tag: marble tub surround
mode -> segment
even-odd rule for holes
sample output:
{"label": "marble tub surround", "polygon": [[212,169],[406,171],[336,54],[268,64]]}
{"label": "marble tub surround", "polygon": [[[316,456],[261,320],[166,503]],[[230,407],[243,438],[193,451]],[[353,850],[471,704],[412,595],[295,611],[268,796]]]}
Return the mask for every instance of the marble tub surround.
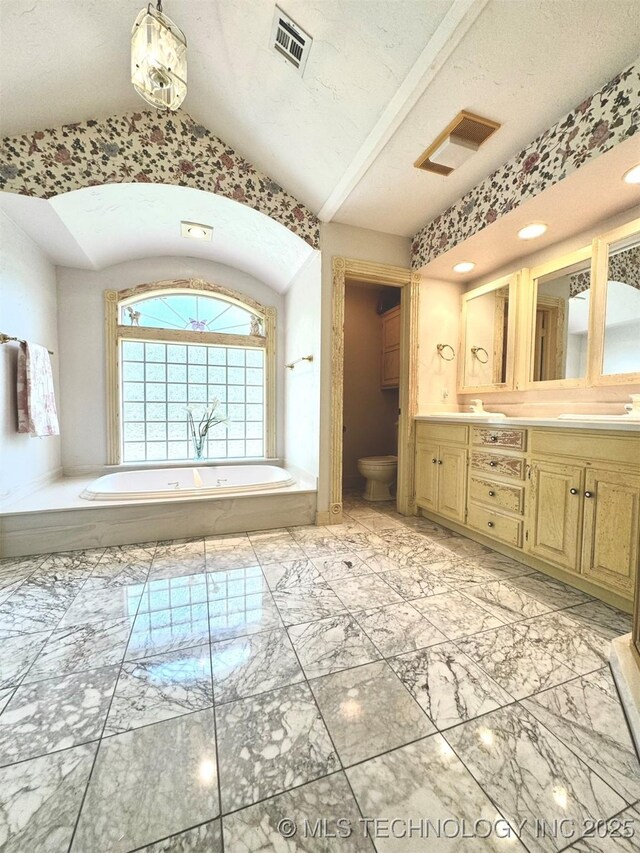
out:
{"label": "marble tub surround", "polygon": [[[556,817],[566,796],[568,815],[578,820],[585,810],[604,818],[625,814],[640,797],[638,768],[605,660],[611,638],[630,629],[630,617],[422,519],[403,519],[388,505],[367,506],[358,498],[346,498],[347,519],[336,534],[329,528],[283,528],[273,532],[226,535],[4,561],[0,566],[6,597],[0,604],[0,847],[14,853],[37,850],[77,853],[194,851],[319,850],[318,839],[284,841],[276,829],[280,818],[337,821],[373,817],[525,819]],[[355,835],[337,850],[423,850],[425,844]],[[504,839],[457,839],[461,851],[505,850]],[[525,834],[508,849],[555,850]],[[576,850],[600,849],[585,840]]]}

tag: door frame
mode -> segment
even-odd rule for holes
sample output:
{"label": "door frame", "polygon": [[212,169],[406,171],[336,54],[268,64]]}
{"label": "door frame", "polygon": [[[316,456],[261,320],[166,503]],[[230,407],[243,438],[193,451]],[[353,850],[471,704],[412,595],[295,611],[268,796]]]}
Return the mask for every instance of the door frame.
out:
{"label": "door frame", "polygon": [[410,269],[338,256],[332,258],[333,283],[332,290],[331,373],[330,512],[330,524],[342,522],[343,405],[344,381],[344,320],[346,283],[351,282],[389,286],[401,288],[401,321],[398,450],[398,471],[396,503],[399,512],[405,515],[415,515],[415,417],[417,411],[418,339],[418,306],[420,274]]}

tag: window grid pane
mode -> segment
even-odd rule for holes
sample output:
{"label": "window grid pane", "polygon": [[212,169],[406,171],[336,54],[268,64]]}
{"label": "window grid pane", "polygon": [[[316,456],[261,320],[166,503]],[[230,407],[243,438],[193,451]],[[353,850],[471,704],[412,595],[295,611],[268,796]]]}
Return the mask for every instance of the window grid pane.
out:
{"label": "window grid pane", "polygon": [[263,457],[264,453],[264,349],[194,344],[178,345],[127,340],[121,342],[122,440],[124,462],[185,460],[193,458],[194,452],[187,425],[186,405],[193,405],[196,424],[206,404],[215,399],[220,400],[220,409],[229,419],[227,425],[218,425],[209,431],[204,452],[206,459]]}

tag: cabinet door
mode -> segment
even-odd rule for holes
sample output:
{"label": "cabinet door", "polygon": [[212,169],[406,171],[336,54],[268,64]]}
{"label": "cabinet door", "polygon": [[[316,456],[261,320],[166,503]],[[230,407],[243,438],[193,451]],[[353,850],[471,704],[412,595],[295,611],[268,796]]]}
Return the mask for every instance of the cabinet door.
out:
{"label": "cabinet door", "polygon": [[382,364],[381,387],[386,388],[399,387],[400,367],[400,347],[383,350],[382,357]]}
{"label": "cabinet door", "polygon": [[418,506],[436,512],[437,508],[437,484],[439,467],[438,462],[438,447],[434,444],[418,442],[416,446],[416,502]]}
{"label": "cabinet door", "polygon": [[438,464],[438,513],[461,522],[465,521],[466,470],[467,452],[466,448],[458,448],[440,445],[438,459],[442,464]]}
{"label": "cabinet door", "polygon": [[574,572],[578,571],[583,498],[584,470],[582,466],[574,466],[535,461],[532,466],[531,473],[532,485],[529,504],[529,528],[528,549],[532,554]]}
{"label": "cabinet door", "polygon": [[640,532],[640,478],[627,474],[596,469],[587,471],[585,483],[584,518],[582,573],[614,591],[629,595],[633,593],[634,581],[638,560],[638,543]]}

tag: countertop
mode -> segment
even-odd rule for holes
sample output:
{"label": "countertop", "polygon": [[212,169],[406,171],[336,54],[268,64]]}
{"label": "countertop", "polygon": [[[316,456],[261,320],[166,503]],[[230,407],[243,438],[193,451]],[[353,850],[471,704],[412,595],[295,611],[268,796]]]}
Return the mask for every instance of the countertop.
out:
{"label": "countertop", "polygon": [[560,429],[616,431],[640,433],[640,421],[626,420],[622,417],[618,420],[598,420],[596,415],[593,421],[560,419],[552,417],[509,417],[488,419],[483,417],[477,418],[456,418],[454,412],[452,417],[427,415],[417,415],[414,420],[435,423],[441,422],[480,425],[486,425],[492,427],[517,427],[522,426],[559,428]]}

